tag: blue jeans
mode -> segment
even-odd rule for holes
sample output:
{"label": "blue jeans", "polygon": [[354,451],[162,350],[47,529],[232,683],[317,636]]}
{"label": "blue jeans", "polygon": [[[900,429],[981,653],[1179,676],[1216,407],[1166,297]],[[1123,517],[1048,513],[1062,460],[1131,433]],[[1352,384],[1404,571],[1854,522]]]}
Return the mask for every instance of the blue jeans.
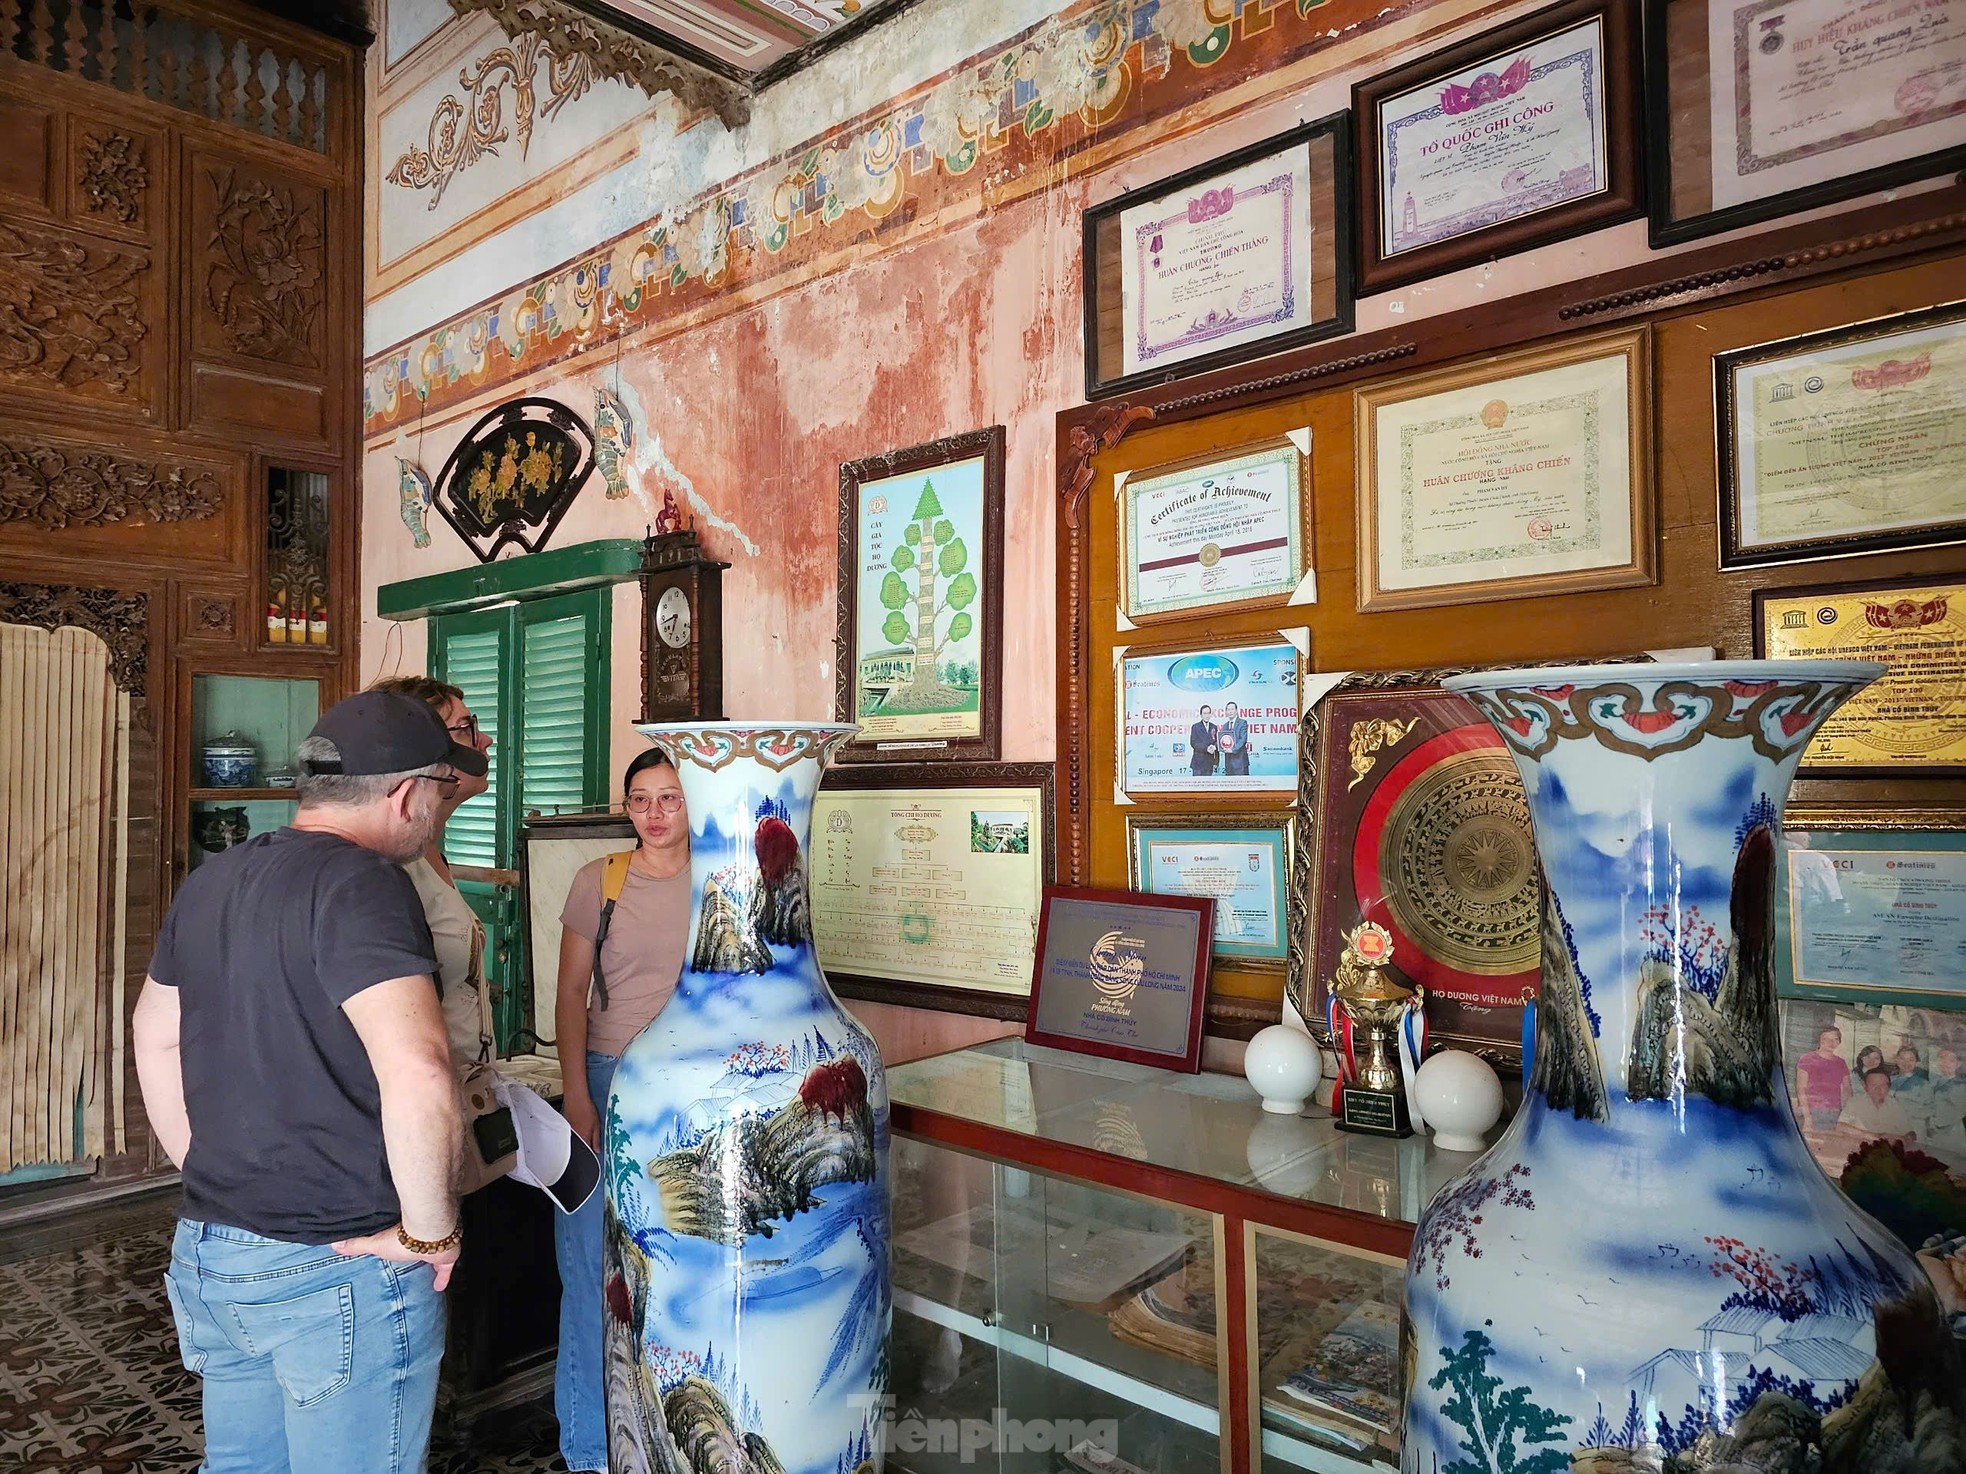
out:
{"label": "blue jeans", "polygon": [[238,1228],[180,1220],[165,1281],[186,1368],[202,1377],[206,1450],[201,1474],[420,1474],[424,1470],[445,1335],[445,1308],[428,1266],[337,1255],[332,1248],[276,1242]]}
{"label": "blue jeans", "polygon": [[[603,1209],[606,1192],[606,1163],[603,1157],[602,1183],[576,1213],[555,1215],[555,1251],[562,1289],[559,1344],[555,1380],[555,1409],[559,1421],[561,1454],[569,1470],[608,1470],[603,1345],[604,1294]],[[585,1060],[590,1096],[603,1119],[618,1057],[589,1051]]]}

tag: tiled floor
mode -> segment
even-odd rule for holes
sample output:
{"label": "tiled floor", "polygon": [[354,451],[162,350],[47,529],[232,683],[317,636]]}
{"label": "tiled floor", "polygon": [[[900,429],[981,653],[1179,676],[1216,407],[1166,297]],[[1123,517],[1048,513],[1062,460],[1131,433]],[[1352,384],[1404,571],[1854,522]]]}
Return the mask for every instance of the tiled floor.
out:
{"label": "tiled floor", "polygon": [[[0,1232],[0,1469],[9,1474],[193,1474],[199,1465],[200,1387],[181,1365],[162,1282],[173,1224],[174,1199],[166,1196],[96,1211],[79,1220]],[[561,1470],[550,1398],[484,1417],[474,1428],[469,1446],[448,1439],[432,1451],[430,1474],[544,1474]]]}

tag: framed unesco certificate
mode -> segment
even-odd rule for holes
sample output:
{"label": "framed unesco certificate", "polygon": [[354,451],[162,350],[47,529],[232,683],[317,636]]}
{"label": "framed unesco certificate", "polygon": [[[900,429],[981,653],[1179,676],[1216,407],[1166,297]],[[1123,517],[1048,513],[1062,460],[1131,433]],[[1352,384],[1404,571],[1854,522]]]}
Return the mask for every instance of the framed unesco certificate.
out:
{"label": "framed unesco certificate", "polygon": [[1199,1068],[1214,903],[1213,899],[1046,886],[1025,1038],[1034,1043],[1193,1073]]}
{"label": "framed unesco certificate", "polygon": [[1308,460],[1289,439],[1278,439],[1228,457],[1190,463],[1125,481],[1119,495],[1124,556],[1121,607],[1127,619],[1138,624],[1200,608],[1227,611],[1295,600],[1304,574],[1303,492]]}

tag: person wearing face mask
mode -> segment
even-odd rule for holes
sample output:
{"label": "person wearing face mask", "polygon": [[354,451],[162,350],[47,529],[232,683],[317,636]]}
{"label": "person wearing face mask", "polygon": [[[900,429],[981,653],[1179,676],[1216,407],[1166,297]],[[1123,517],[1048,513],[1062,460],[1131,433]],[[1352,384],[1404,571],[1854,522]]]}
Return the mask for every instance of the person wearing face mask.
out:
{"label": "person wearing face mask", "polygon": [[[601,1115],[620,1054],[672,997],[683,966],[689,931],[690,831],[680,783],[666,755],[652,748],[630,762],[623,779],[624,799],[638,842],[626,860],[599,858],[577,872],[560,919],[563,927],[555,1015],[557,1046],[564,1076],[563,1111],[575,1132],[601,1152]],[[605,1390],[603,1372],[603,1196],[598,1190],[576,1213],[556,1217],[555,1244],[562,1284],[560,1342],[554,1387],[563,1457],[570,1471],[607,1470]]]}
{"label": "person wearing face mask", "polygon": [[462,1241],[455,1190],[462,1122],[434,976],[437,964],[421,905],[401,865],[423,852],[437,824],[437,794],[486,769],[482,752],[453,742],[436,712],[402,695],[364,691],[329,708],[299,747],[294,821],[215,855],[184,879],[163,922],[132,1024],[144,1108],[159,1145],[183,1172],[183,1202],[165,1282],[186,1369],[202,1377],[206,1467],[383,1474],[424,1467],[445,1335],[443,1296]]}

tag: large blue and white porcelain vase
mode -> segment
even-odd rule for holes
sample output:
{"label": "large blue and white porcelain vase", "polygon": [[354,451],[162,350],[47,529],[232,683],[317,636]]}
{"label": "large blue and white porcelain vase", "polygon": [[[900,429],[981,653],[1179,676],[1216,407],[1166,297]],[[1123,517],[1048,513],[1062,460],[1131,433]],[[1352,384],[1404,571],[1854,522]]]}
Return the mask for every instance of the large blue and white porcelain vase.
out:
{"label": "large blue and white porcelain vase", "polygon": [[1867,1474],[1959,1470],[1966,1442],[1966,1379],[1928,1278],[1890,1233],[1847,1200],[1815,1164],[1794,1120],[1780,1062],[1773,956],[1773,886],[1781,811],[1801,753],[1823,720],[1882,669],[1861,663],[1770,661],[1500,671],[1448,679],[1500,732],[1525,782],[1545,880],[1536,1049],[1522,1107],[1500,1141],[1424,1210],[1406,1278],[1404,1474],[1610,1474],[1615,1471]]}
{"label": "large blue and white porcelain vase", "polygon": [[878,1468],[891,1306],[888,1255],[888,1106],[882,1065],[871,1035],[840,1006],[818,966],[812,935],[807,857],[812,805],[824,766],[853,726],[720,723],[637,728],[673,759],[684,792],[691,830],[692,917],[687,962],[672,1000],[624,1052],[610,1091],[605,1122],[607,1365],[610,1469],[616,1474],[841,1474]]}

